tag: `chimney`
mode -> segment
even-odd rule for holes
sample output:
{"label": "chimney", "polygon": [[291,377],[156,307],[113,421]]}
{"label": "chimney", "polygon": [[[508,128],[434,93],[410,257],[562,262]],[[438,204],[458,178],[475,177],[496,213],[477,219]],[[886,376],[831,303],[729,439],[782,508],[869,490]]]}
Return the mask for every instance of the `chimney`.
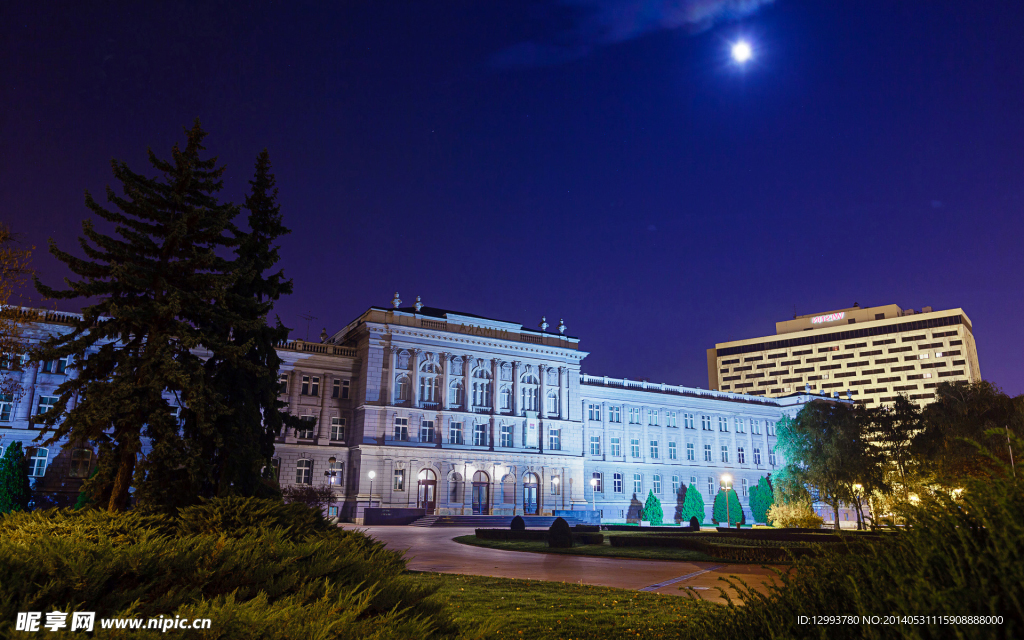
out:
{"label": "chimney", "polygon": [[921,313],[929,313],[933,312],[933,308],[930,306],[924,306],[926,307],[922,307]]}

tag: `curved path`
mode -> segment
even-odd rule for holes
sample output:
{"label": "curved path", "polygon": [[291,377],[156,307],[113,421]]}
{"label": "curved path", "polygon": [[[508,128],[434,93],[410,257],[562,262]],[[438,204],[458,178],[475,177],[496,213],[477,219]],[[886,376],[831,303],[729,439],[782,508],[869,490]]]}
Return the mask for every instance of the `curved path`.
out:
{"label": "curved path", "polygon": [[675,595],[685,595],[681,587],[695,587],[704,599],[714,602],[725,602],[716,587],[726,585],[718,579],[723,576],[737,576],[762,591],[766,582],[775,578],[774,574],[758,565],[614,558],[508,551],[459,544],[452,538],[475,533],[472,528],[385,526],[358,527],[353,525],[342,525],[348,528],[360,529],[395,550],[406,551],[409,569],[415,571],[463,574],[577,583],[647,591]]}

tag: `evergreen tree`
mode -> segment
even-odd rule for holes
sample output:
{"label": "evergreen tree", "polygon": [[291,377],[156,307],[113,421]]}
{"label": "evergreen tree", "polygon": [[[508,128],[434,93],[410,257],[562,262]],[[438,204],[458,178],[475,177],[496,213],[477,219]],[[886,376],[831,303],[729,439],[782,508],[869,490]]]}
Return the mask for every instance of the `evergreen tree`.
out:
{"label": "evergreen tree", "polygon": [[750,491],[750,507],[754,521],[760,523],[767,523],[767,512],[774,503],[774,498],[772,489],[767,479],[763,475],[757,483]]}
{"label": "evergreen tree", "polygon": [[647,521],[656,526],[662,524],[664,516],[662,506],[660,500],[654,495],[653,490],[650,490],[643,510],[642,520]]}
{"label": "evergreen tree", "polygon": [[[86,192],[85,204],[96,217],[114,226],[114,235],[103,234],[90,219],[83,221],[82,258],[63,252],[51,239],[49,251],[79,278],[60,291],[36,281],[36,289],[48,299],[88,299],[71,332],[44,340],[34,357],[42,361],[71,355],[76,375],[71,375],[57,388],[58,401],[42,420],[45,429],[53,432],[47,444],[66,438],[100,447],[99,472],[85,487],[96,499],[111,491],[106,506],[111,512],[126,509],[133,480],[140,503],[187,502],[197,495],[204,471],[200,453],[183,434],[163,394],[171,393],[181,405],[190,433],[209,438],[225,407],[206,378],[203,362],[193,351],[227,352],[221,336],[203,329],[214,325],[247,327],[224,302],[234,277],[234,264],[222,254],[235,244],[233,221],[238,208],[217,201],[224,169],[216,166],[216,158],[200,159],[206,134],[197,120],[186,134],[185,148],[173,147],[171,160],[162,160],[149,150],[149,160],[160,176],[152,178],[133,172],[124,162],[112,161],[113,175],[121,184],[123,196],[107,188],[111,209],[104,208]],[[143,438],[148,438],[151,450],[142,461],[138,460]],[[97,481],[109,478],[110,487],[99,486]]]}
{"label": "evergreen tree", "polygon": [[[713,521],[719,524],[724,523],[732,524],[741,523],[743,519],[743,512],[736,492],[732,489],[720,490],[716,496],[713,505]],[[728,501],[728,518],[726,511],[726,505]]]}
{"label": "evergreen tree", "polygon": [[274,327],[266,322],[276,300],[292,291],[292,284],[280,270],[270,273],[280,259],[276,239],[291,232],[283,224],[268,152],[264,149],[257,157],[255,173],[244,207],[248,212],[248,232],[238,232],[236,269],[238,276],[229,290],[226,303],[246,324],[212,326],[211,330],[220,334],[221,342],[231,348],[221,352],[215,351],[205,365],[216,389],[231,410],[217,417],[213,436],[204,443],[204,459],[210,460],[210,478],[203,492],[208,495],[240,494],[246,496],[270,493],[269,487],[260,482],[262,470],[270,466],[274,450],[274,440],[280,433],[283,423],[291,418],[281,411],[287,404],[278,400],[280,359],[274,345],[287,339],[289,330],[278,319]]}
{"label": "evergreen tree", "polygon": [[705,516],[705,504],[703,498],[694,484],[690,484],[685,493],[684,506],[681,516],[682,521],[688,522],[692,517],[696,517],[699,523],[703,523]]}
{"label": "evergreen tree", "polygon": [[0,514],[27,510],[31,494],[30,482],[28,474],[27,464],[21,442],[16,440],[6,447],[3,456],[0,460]]}

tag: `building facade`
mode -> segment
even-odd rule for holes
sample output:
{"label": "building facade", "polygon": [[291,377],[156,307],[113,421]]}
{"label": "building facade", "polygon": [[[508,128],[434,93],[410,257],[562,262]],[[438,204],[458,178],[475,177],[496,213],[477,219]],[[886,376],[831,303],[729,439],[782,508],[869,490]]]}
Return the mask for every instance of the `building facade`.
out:
{"label": "building facade", "polygon": [[799,390],[834,396],[840,394],[868,407],[893,402],[900,393],[921,405],[930,402],[939,383],[946,381],[978,382],[981,378],[971,321],[960,308],[936,312],[926,306],[919,312],[894,305],[864,308],[855,305],[851,308],[800,316],[776,324],[776,335],[719,343],[707,352],[709,388],[765,397],[783,397]]}
{"label": "building facade", "polygon": [[[680,487],[694,486],[704,498],[707,521],[724,477],[729,477],[749,520],[749,489],[784,463],[775,452],[775,423],[820,396],[799,392],[776,398],[582,374],[581,363],[587,354],[561,324],[556,331],[526,329],[520,324],[422,306],[402,307],[397,298],[392,308],[372,307],[334,335],[323,333],[320,342],[292,341],[281,345],[281,398],[304,425],[280,434],[274,460],[282,487],[308,485],[333,487],[337,500],[328,515],[361,523],[365,508],[418,509],[437,515],[548,515],[557,510],[599,510],[605,522],[629,520],[651,490],[662,502],[666,520],[671,521],[682,501]],[[43,364],[21,370],[22,396],[7,403],[18,408],[0,416],[0,447],[17,438],[34,451],[33,473],[37,489],[60,485],[70,497],[96,461],[89,448],[70,444],[45,448],[33,441],[40,434],[33,421],[71,367]],[[41,314],[32,320],[31,338],[66,329],[69,315]]]}

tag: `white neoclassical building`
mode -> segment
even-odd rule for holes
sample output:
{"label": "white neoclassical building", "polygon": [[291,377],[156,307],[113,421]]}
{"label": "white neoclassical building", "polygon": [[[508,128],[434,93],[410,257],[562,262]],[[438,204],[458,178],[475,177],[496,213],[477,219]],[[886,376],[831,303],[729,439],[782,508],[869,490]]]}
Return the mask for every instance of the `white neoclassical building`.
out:
{"label": "white neoclassical building", "polygon": [[[581,363],[587,354],[561,323],[556,331],[526,329],[521,324],[423,306],[402,307],[397,295],[391,308],[372,307],[332,336],[325,331],[320,342],[294,341],[282,345],[281,396],[307,426],[280,435],[274,460],[282,484],[333,485],[338,501],[329,514],[361,523],[366,507],[444,515],[548,515],[557,510],[599,510],[604,521],[625,521],[631,508],[653,491],[663,502],[666,519],[672,520],[680,486],[695,486],[703,495],[708,517],[723,476],[729,476],[747,515],[749,489],[783,463],[775,453],[775,422],[783,415],[792,415],[819,395],[801,394],[770,398],[582,374]],[[19,398],[0,398],[0,447],[18,439],[31,451],[37,487],[72,494],[95,462],[86,446],[70,443],[44,448],[33,442],[39,431],[33,422],[65,372],[68,363],[44,363],[19,373],[22,386]],[[28,336],[67,329],[67,314],[37,312]]]}

